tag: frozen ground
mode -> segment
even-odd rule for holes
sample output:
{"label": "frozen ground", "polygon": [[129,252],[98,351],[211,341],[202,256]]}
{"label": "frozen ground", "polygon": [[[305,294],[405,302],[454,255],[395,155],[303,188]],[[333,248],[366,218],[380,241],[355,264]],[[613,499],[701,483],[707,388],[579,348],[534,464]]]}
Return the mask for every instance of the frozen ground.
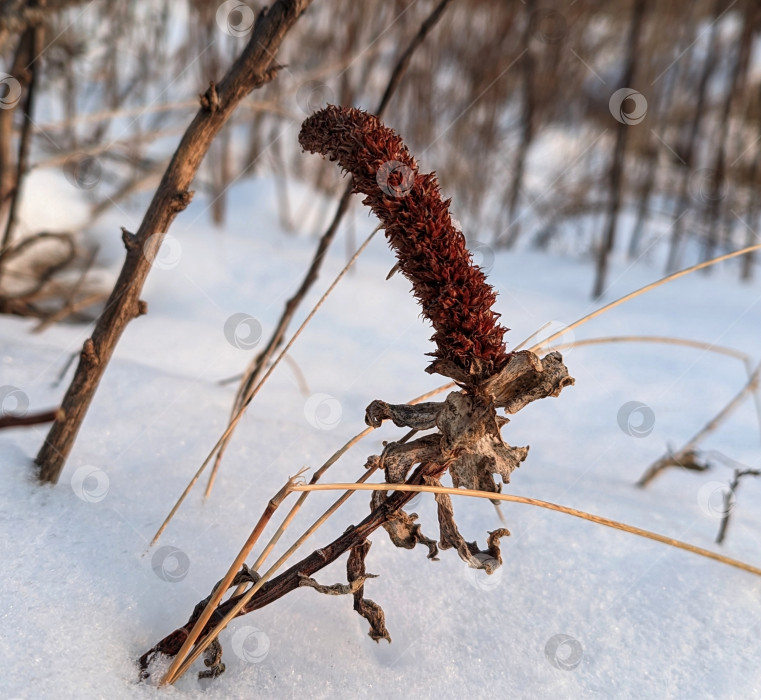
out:
{"label": "frozen ground", "polygon": [[[291,354],[309,384],[304,395],[289,364],[279,367],[237,431],[209,503],[195,490],[154,551],[146,553],[147,543],[225,425],[235,389],[216,382],[241,370],[256,349],[238,349],[225,337],[226,322],[236,312],[254,316],[267,335],[311,256],[314,240],[278,233],[271,189],[260,182],[240,185],[233,193],[230,227],[223,233],[210,229],[201,199],[177,220],[169,247],[147,282],[148,315],[131,323],[104,378],[60,482],[55,488],[37,486],[30,463],[45,433],[41,427],[0,433],[0,536],[4,573],[0,586],[2,619],[0,695],[7,698],[306,697],[760,697],[761,693],[761,579],[747,573],[650,541],[560,514],[509,503],[502,508],[513,536],[503,542],[504,567],[490,578],[468,569],[451,550],[429,563],[423,550],[396,550],[382,531],[373,537],[367,595],[384,607],[393,644],[375,644],[348,600],[301,589],[262,611],[237,621],[222,635],[227,672],[217,680],[199,682],[191,672],[169,691],[137,683],[136,657],[182,622],[228,567],[272,493],[303,466],[316,467],[363,426],[364,407],[375,397],[398,403],[444,383],[424,372],[429,333],[401,276],[383,281],[394,261],[380,234],[295,345]],[[645,492],[632,486],[639,474],[670,445],[680,446],[742,386],[747,372],[737,360],[699,350],[660,345],[624,344],[571,348],[565,358],[577,386],[527,408],[503,432],[509,443],[533,448],[506,491],[573,506],[710,548],[717,530],[720,489],[732,472],[720,465],[707,475],[669,471]],[[702,340],[761,356],[761,285],[742,286],[719,268],[710,278],[695,275],[657,290],[578,329],[576,339],[615,334],[671,335]],[[589,263],[528,252],[491,256],[483,249],[512,347],[549,320],[555,329],[591,311]],[[66,385],[53,382],[90,329],[67,326],[32,335],[28,321],[1,317],[2,387],[18,387],[32,410],[56,405]],[[742,484],[724,553],[752,563],[761,564],[761,479]],[[759,467],[759,424],[748,401],[704,446],[748,466]],[[400,433],[387,425],[355,448],[332,470],[336,482],[356,479],[366,458]],[[500,523],[491,504],[458,499],[455,505],[465,537],[480,540]],[[607,301],[657,278],[658,268],[618,262]],[[328,541],[367,513],[367,494],[358,494],[315,536],[312,548]],[[345,261],[343,232],[314,291],[313,302]],[[312,495],[292,533],[326,507],[332,495]],[[429,496],[415,501],[425,531],[436,534],[435,513]],[[103,224],[98,231],[118,241],[118,226],[135,227],[139,212]],[[621,407],[635,401],[645,405],[627,430]],[[318,577],[324,584],[344,580],[343,561]],[[362,236],[375,224],[358,209],[355,221]],[[629,435],[648,417],[643,436]]]}

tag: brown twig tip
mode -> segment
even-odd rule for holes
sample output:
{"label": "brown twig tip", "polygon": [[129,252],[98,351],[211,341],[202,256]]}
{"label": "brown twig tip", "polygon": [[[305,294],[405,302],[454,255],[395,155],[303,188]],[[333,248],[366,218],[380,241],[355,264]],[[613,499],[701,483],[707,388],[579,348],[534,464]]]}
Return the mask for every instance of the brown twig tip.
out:
{"label": "brown twig tip", "polygon": [[365,202],[380,220],[390,244],[396,250],[400,270],[412,283],[414,293],[435,331],[432,339],[438,348],[431,354],[435,359],[429,370],[474,386],[499,371],[508,360],[503,337],[507,329],[498,323],[499,315],[491,309],[497,297],[480,268],[474,265],[463,234],[453,225],[449,211],[449,200],[443,201],[435,173],[417,173],[417,164],[399,136],[373,115],[355,108],[330,106],[308,117],[302,126],[298,141],[305,150],[326,156],[352,175],[354,191],[366,195]]}

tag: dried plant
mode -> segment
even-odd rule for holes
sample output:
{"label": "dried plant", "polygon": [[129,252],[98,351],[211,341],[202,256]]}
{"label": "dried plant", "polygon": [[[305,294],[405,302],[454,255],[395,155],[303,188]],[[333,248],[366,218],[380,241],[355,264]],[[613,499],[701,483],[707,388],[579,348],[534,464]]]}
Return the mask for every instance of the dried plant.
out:
{"label": "dried plant", "polygon": [[[502,339],[505,331],[492,307],[496,297],[480,269],[474,266],[462,233],[453,227],[446,202],[441,199],[435,174],[422,174],[400,138],[373,116],[357,109],[329,106],[304,121],[299,139],[303,147],[332,158],[353,176],[353,189],[366,195],[365,203],[376,213],[397,256],[399,269],[410,281],[424,314],[434,327],[435,358],[428,370],[453,378],[460,387],[441,402],[394,405],[376,399],[366,409],[366,424],[377,428],[385,419],[411,430],[403,439],[387,443],[382,453],[368,458],[364,479],[381,470],[390,485],[441,487],[441,478],[449,473],[455,487],[496,494],[527,455],[528,447],[512,447],[502,439],[501,429],[508,421],[497,409],[513,414],[534,400],[556,395],[573,381],[557,351],[541,358],[529,351],[507,353]],[[176,657],[163,682],[174,682],[202,652],[206,652],[207,675],[217,675],[224,670],[217,636],[229,619],[258,609],[302,585],[324,593],[353,595],[355,610],[369,622],[371,638],[390,640],[382,608],[364,595],[369,534],[383,526],[396,546],[410,549],[421,543],[433,560],[441,549],[453,548],[470,567],[493,573],[502,563],[499,540],[510,532],[502,528],[490,533],[484,550],[463,537],[456,523],[450,495],[437,491],[439,542],[425,536],[414,515],[403,510],[414,494],[410,491],[372,492],[371,512],[363,521],[276,577],[271,578],[289,553],[262,575],[257,570],[273,543],[266,548],[250,571],[244,562],[277,505],[294,489],[292,484],[273,499],[225,577],[217,584],[209,597],[197,605],[189,621],[146,652],[139,661],[145,678],[150,661],[159,653]],[[323,586],[311,576],[348,551],[347,584]],[[221,601],[228,589],[236,588],[230,599]],[[433,432],[408,441],[417,431]],[[301,501],[285,519],[289,523]],[[306,533],[311,534],[324,518]]]}

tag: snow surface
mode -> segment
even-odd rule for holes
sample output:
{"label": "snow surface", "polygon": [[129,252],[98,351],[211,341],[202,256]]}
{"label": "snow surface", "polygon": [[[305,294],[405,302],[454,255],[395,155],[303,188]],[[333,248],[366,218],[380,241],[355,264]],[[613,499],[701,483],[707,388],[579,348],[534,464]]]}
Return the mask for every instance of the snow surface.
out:
{"label": "snow surface", "polygon": [[[300,468],[315,468],[363,426],[364,407],[375,398],[401,403],[444,382],[424,372],[430,332],[400,275],[384,281],[395,261],[380,233],[295,345],[291,355],[306,378],[310,395],[301,393],[293,367],[283,363],[251,406],[231,445],[210,501],[202,503],[202,484],[194,491],[154,550],[146,553],[149,540],[225,426],[236,387],[217,381],[241,371],[256,349],[237,349],[225,336],[225,324],[234,313],[248,313],[261,324],[265,339],[312,256],[314,238],[279,233],[271,184],[261,180],[234,188],[227,230],[212,230],[201,198],[179,217],[144,291],[150,313],[130,324],[103,379],[58,486],[39,487],[30,464],[46,432],[43,427],[1,432],[0,535],[4,573],[0,587],[2,624],[0,696],[10,698],[486,697],[761,697],[761,580],[755,576],[670,547],[557,513],[506,503],[502,508],[512,536],[503,541],[504,566],[490,577],[471,570],[450,550],[431,563],[424,548],[396,550],[382,531],[374,535],[367,569],[381,576],[367,583],[367,595],[384,607],[393,644],[371,642],[349,598],[329,597],[302,588],[256,614],[239,619],[222,635],[227,673],[213,681],[198,681],[194,671],[166,690],[137,682],[136,657],[184,621],[228,567],[270,497]],[[670,445],[680,446],[729,400],[747,378],[742,362],[709,352],[672,346],[625,344],[573,348],[564,355],[577,384],[555,399],[537,402],[512,419],[503,436],[513,445],[531,444],[531,453],[505,491],[576,507],[714,549],[720,487],[732,474],[726,466],[701,475],[670,470],[645,491],[633,487],[638,475]],[[740,285],[727,265],[709,277],[694,275],[657,290],[578,329],[576,339],[614,334],[674,335],[737,348],[759,359],[761,284]],[[593,309],[589,262],[530,252],[496,253],[491,272],[511,348],[549,320],[553,331]],[[72,374],[56,386],[56,378],[91,329],[62,325],[35,336],[28,320],[1,317],[2,387],[18,387],[33,410],[57,405]],[[761,480],[747,480],[740,489],[724,553],[758,565],[761,561]],[[749,401],[703,446],[749,466],[759,467],[759,424]],[[454,504],[464,536],[482,542],[500,523],[490,502],[457,499]],[[353,449],[331,471],[333,481],[351,481],[361,475],[365,458],[402,433],[386,425]],[[368,494],[358,494],[308,543],[304,556],[367,514]],[[616,261],[606,301],[658,278],[658,268]],[[655,421],[651,433],[635,438],[618,426],[621,407],[634,400],[648,406]],[[308,301],[315,302],[345,261],[346,224]],[[292,541],[335,497],[318,493],[309,498],[288,539]],[[97,227],[112,249],[122,225],[134,231],[141,213],[136,211]],[[437,535],[432,497],[419,496],[414,504],[426,533]],[[353,215],[359,241],[375,224],[358,206]],[[317,575],[323,584],[344,580],[344,560]]]}

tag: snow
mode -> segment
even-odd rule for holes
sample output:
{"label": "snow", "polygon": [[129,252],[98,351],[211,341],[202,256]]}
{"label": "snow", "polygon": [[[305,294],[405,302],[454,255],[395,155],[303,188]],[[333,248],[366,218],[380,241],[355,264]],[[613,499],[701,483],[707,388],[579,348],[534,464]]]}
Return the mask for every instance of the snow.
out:
{"label": "snow", "polygon": [[[491,577],[467,568],[450,549],[430,563],[424,548],[397,550],[383,532],[375,533],[367,565],[379,577],[367,583],[367,595],[384,607],[393,644],[374,643],[348,598],[328,597],[304,588],[235,623],[221,635],[227,672],[214,681],[198,681],[194,670],[168,690],[137,682],[136,658],[185,619],[225,572],[271,496],[299,469],[317,467],[363,426],[364,407],[375,398],[399,403],[444,383],[424,372],[430,332],[400,275],[384,280],[395,261],[380,233],[297,341],[290,354],[308,383],[308,395],[301,393],[293,366],[283,363],[253,403],[234,437],[209,502],[202,502],[203,478],[153,551],[146,551],[150,538],[225,427],[236,388],[217,381],[241,371],[257,348],[239,348],[226,338],[225,326],[232,314],[250,314],[267,337],[313,254],[314,238],[279,232],[272,183],[259,180],[233,188],[228,228],[212,230],[201,197],[173,224],[171,248],[160,253],[144,292],[150,312],[129,325],[100,386],[58,486],[41,488],[33,478],[32,460],[45,434],[44,426],[0,432],[0,521],[4,575],[0,584],[3,671],[0,692],[6,698],[434,697],[759,697],[761,691],[761,580],[748,573],[660,544],[560,514],[512,503],[502,505],[510,537],[503,541],[504,567]],[[642,471],[668,447],[682,445],[739,390],[748,375],[738,360],[694,349],[646,343],[573,347],[564,356],[577,384],[555,399],[535,403],[513,418],[503,434],[512,445],[531,444],[530,456],[504,491],[568,505],[674,537],[759,565],[761,479],[742,482],[725,546],[716,547],[716,490],[732,473],[720,464],[706,475],[670,470],[644,491],[633,486]],[[734,347],[758,360],[761,284],[740,285],[730,262],[708,277],[697,274],[658,289],[577,329],[575,339],[624,334],[671,335]],[[487,251],[494,256],[491,274],[511,348],[550,320],[544,335],[592,311],[590,263],[542,253]],[[28,320],[1,317],[1,387],[18,387],[33,411],[57,405],[72,374],[56,385],[57,376],[91,329],[61,324],[35,336]],[[759,467],[759,424],[748,400],[703,446],[749,466]],[[331,481],[350,481],[362,474],[365,458],[401,432],[386,425],[351,450],[330,472]],[[500,523],[490,502],[456,499],[455,508],[463,535],[481,542]],[[658,278],[653,265],[615,260],[606,302]],[[355,495],[306,546],[304,556],[366,515],[368,494]],[[344,264],[348,223],[342,230],[297,324]],[[655,424],[639,438],[619,427],[622,406],[642,403]],[[333,494],[313,494],[285,539],[290,543],[332,502]],[[437,535],[432,497],[420,495],[414,505],[426,534]],[[134,231],[141,213],[137,210],[92,234],[118,240],[120,225]],[[376,224],[359,206],[353,213],[359,242]],[[316,576],[323,584],[344,580],[343,559]],[[642,422],[632,415],[630,433]]]}

